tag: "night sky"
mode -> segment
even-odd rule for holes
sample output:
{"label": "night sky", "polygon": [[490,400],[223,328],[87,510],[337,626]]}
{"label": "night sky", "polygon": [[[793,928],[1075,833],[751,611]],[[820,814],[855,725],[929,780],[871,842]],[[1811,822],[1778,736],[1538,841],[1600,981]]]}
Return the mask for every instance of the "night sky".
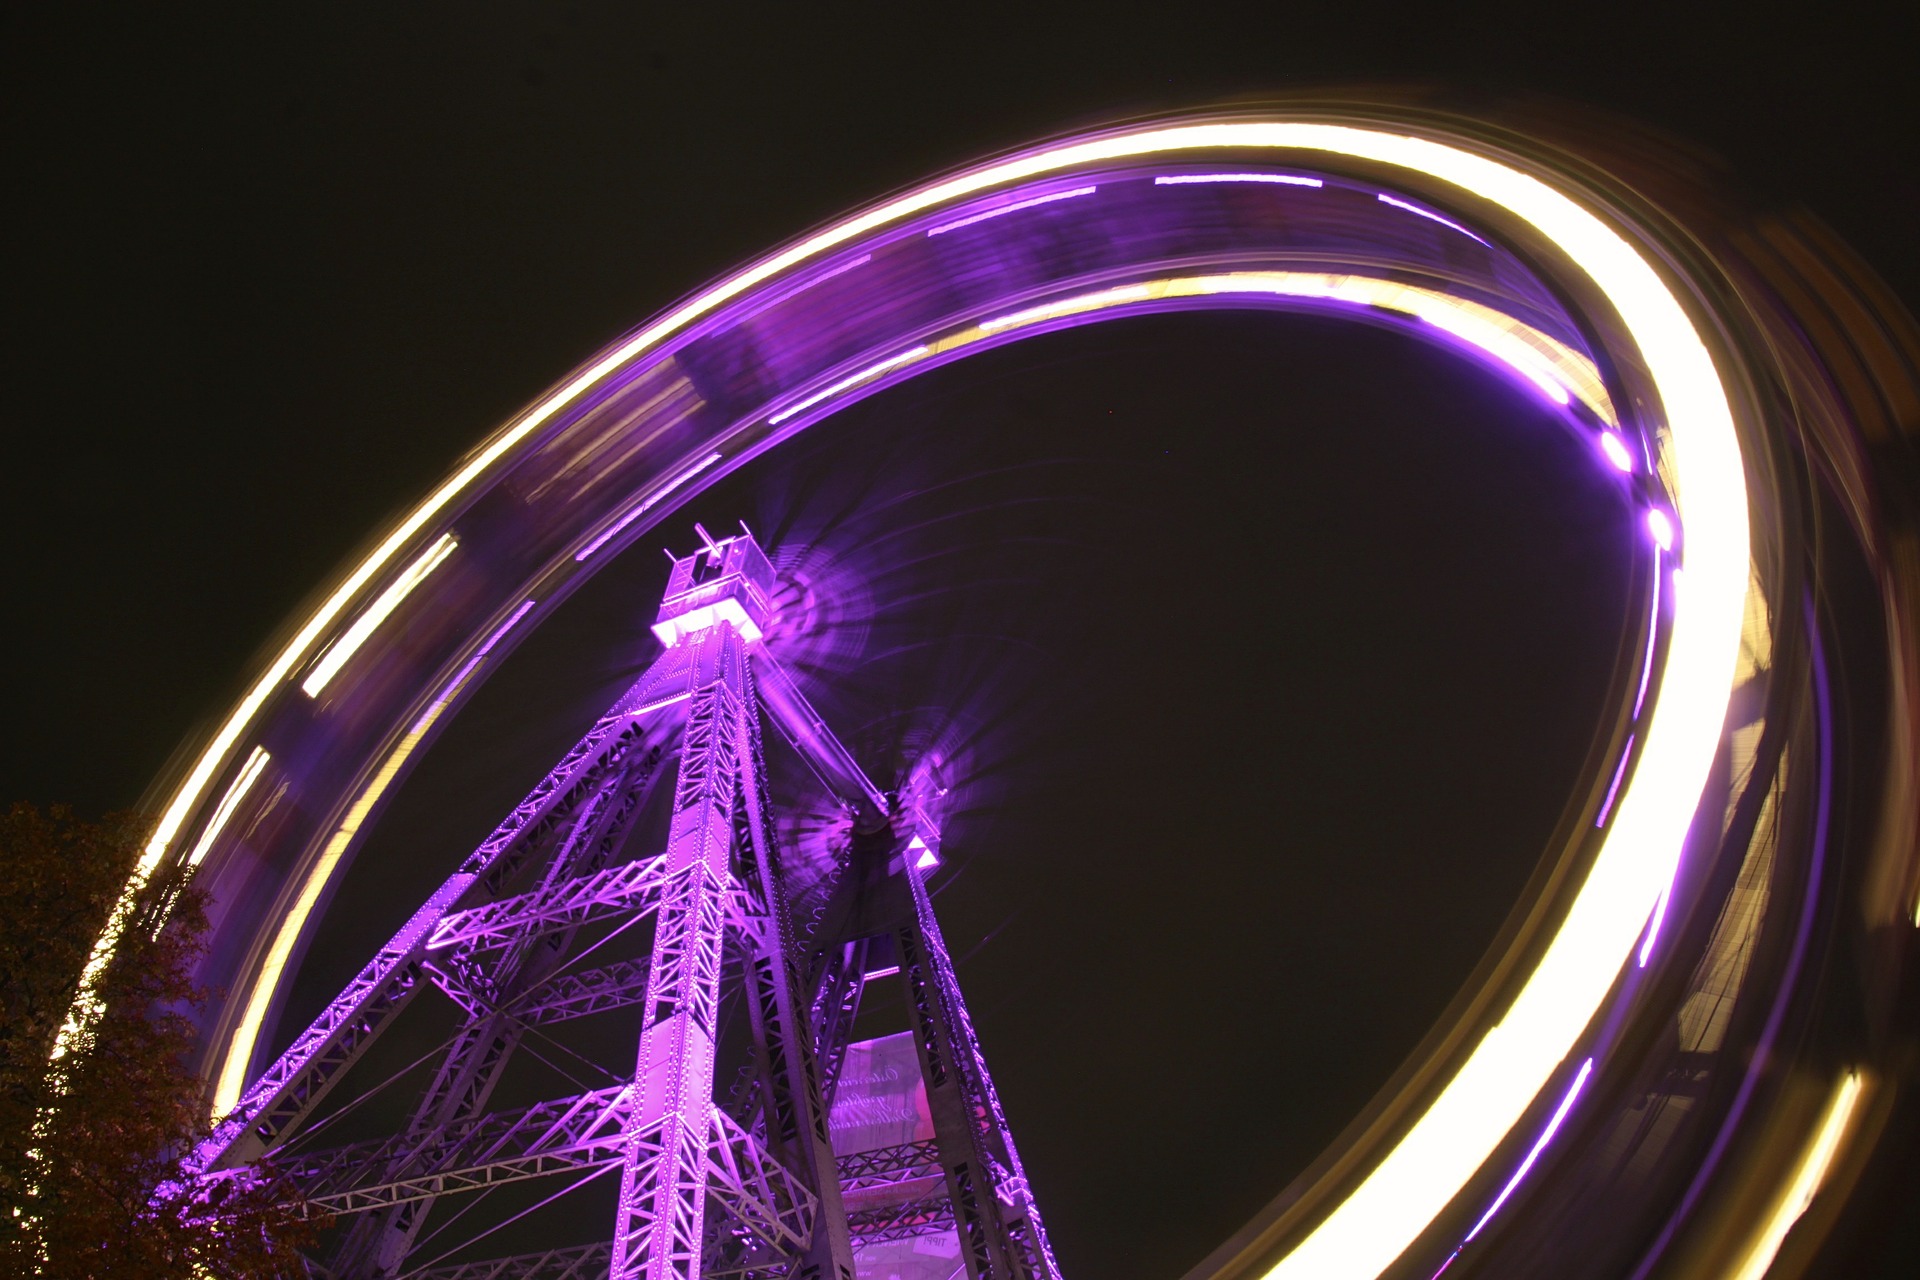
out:
{"label": "night sky", "polygon": [[[1598,10],[1542,27],[1537,3],[1406,21],[1368,5],[1268,5],[1255,14],[946,10],[941,25],[884,6],[694,7],[659,16],[560,4],[258,14],[4,19],[8,235],[4,496],[8,604],[0,796],[100,810],[133,805],[179,743],[229,703],[267,636],[386,517],[414,501],[459,453],[614,335],[775,241],[941,168],[1069,126],[1327,80],[1445,81],[1473,94],[1548,92],[1633,115],[1718,152],[1764,203],[1806,205],[1835,226],[1910,303],[1920,298],[1920,94],[1911,66],[1920,23],[1873,28],[1826,5],[1789,28],[1676,16],[1620,29]],[[1587,748],[1623,617],[1626,515],[1587,452],[1506,381],[1393,332],[1291,316],[1214,314],[1131,319],[1013,345],[877,395],[711,490],[664,534],[743,519],[818,579],[834,613],[810,662],[837,682],[819,701],[877,768],[938,738],[955,757],[942,918],[1063,1264],[1070,1276],[1174,1276],[1267,1200],[1370,1097],[1472,969],[1540,852]],[[486,830],[651,653],[645,630],[665,563],[651,537],[590,585],[504,667],[403,790],[348,886],[407,915],[406,832],[434,832],[445,860]],[[302,982],[317,999],[365,957],[347,930]]]}

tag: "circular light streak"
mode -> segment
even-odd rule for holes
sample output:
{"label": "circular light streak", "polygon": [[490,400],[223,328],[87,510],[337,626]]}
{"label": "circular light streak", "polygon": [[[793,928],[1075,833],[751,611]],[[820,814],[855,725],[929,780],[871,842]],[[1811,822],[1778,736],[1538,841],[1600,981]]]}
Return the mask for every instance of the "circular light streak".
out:
{"label": "circular light streak", "polygon": [[[1399,169],[1487,202],[1537,232],[1579,270],[1613,309],[1642,361],[1665,415],[1675,502],[1686,520],[1685,593],[1676,593],[1661,694],[1643,730],[1639,759],[1620,796],[1602,846],[1560,927],[1516,998],[1410,1129],[1359,1185],[1270,1272],[1274,1278],[1373,1276],[1390,1264],[1445,1207],[1520,1120],[1575,1046],[1629,958],[1671,877],[1719,739],[1738,648],[1749,563],[1746,484],[1728,400],[1705,344],[1678,299],[1644,257],[1596,214],[1540,178],[1457,146],[1382,129],[1300,120],[1235,120],[1138,128],[1065,143],[964,172],[847,219],[720,282],[629,338],[496,435],[406,517],[301,626],[225,719],[166,806],[115,917],[98,943],[56,1053],[85,1029],[93,982],[130,914],[131,902],[200,807],[265,704],[301,669],[346,610],[443,514],[545,424],[617,372],[728,302],[834,249],[921,213],[1083,165],[1220,150],[1322,155]],[[883,368],[866,369],[780,411],[790,415],[919,358],[911,349]],[[1570,395],[1563,382],[1523,361],[1519,370],[1562,404]],[[1001,319],[1002,328],[1044,317],[1016,314]]]}

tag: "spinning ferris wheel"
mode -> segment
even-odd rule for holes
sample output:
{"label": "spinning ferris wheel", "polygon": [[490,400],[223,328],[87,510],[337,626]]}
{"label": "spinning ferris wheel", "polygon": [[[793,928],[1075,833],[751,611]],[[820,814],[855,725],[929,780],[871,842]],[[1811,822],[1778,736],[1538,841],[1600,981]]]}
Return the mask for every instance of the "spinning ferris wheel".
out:
{"label": "spinning ferris wheel", "polygon": [[[930,370],[1028,337],[1144,312],[1277,308],[1398,328],[1497,372],[1554,414],[1635,511],[1634,608],[1587,773],[1498,954],[1395,1083],[1328,1155],[1202,1266],[1205,1276],[1364,1276],[1551,1266],[1555,1274],[1643,1274],[1683,1265],[1768,1268],[1852,1152],[1870,1150],[1880,1041],[1866,1035],[1845,1058],[1786,1046],[1822,998],[1808,958],[1846,928],[1911,931],[1917,881],[1912,816],[1874,806],[1909,783],[1919,753],[1898,715],[1913,687],[1915,585],[1863,440],[1897,437],[1916,369],[1903,332],[1836,250],[1807,235],[1753,235],[1678,180],[1514,131],[1402,107],[1308,103],[1132,124],[1047,143],[955,173],[837,222],[721,280],[607,349],[481,445],[344,576],[175,780],[139,876],[191,866],[216,901],[216,933],[201,980],[230,993],[208,1018],[202,1050],[218,1124],[191,1167],[212,1182],[268,1162],[341,1223],[315,1273],[359,1277],[901,1277],[1044,1280],[1060,1275],[1014,1140],[1022,1105],[999,1096],[927,889],[942,861],[937,787],[871,772],[783,665],[773,553],[743,526],[694,545],[672,515],[703,490],[854,401]],[[278,1026],[290,983],[350,861],[412,765],[508,653],[623,548],[648,540],[673,556],[652,663],[475,851],[436,873],[436,887],[303,1031]],[[492,1260],[420,1240],[493,1195],[529,1218],[602,1175],[619,1183],[613,1215],[597,1232]],[[628,1051],[611,1084],[523,1099],[497,1086],[552,1027],[590,1017],[624,1026]],[[1828,654],[1841,634],[1883,658],[1896,713],[1878,738],[1836,727]],[[1820,577],[1847,556],[1874,566],[1883,612],[1840,616],[1823,602]],[[1773,1107],[1778,1188],[1722,1158],[1763,1104]],[[366,1065],[426,1009],[440,1011],[403,1089]],[[1530,1211],[1556,1223],[1551,1239],[1496,1216],[1566,1148],[1577,1151]],[[811,799],[774,793],[765,760],[772,734],[808,766]],[[781,813],[799,803],[835,814],[831,838],[797,843]],[[896,989],[899,1027],[857,1039],[864,997]],[[1862,926],[1816,910],[1844,890]],[[1732,1204],[1776,1206],[1730,1234]],[[1883,816],[1839,834],[1838,810]],[[1606,1221],[1577,1213],[1606,1187]]]}

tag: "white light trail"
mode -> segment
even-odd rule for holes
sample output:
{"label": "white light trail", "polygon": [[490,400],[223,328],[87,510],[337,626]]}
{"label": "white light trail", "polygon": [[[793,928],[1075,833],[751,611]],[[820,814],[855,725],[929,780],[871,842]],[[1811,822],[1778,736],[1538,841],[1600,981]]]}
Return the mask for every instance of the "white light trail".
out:
{"label": "white light trail", "polygon": [[1409,202],[1381,192],[1377,197],[1380,202],[1427,219],[1455,231],[1484,245],[1489,245],[1488,241],[1459,224],[1441,215]]}
{"label": "white light trail", "polygon": [[931,349],[922,344],[871,365],[834,383],[828,387],[777,413],[767,418],[769,425],[776,425],[837,394],[887,371],[918,359],[928,354]]}
{"label": "white light trail", "polygon": [[1019,211],[1065,200],[1094,194],[1099,188],[1091,185],[1071,190],[1043,195],[1002,205],[933,227],[925,233],[927,237],[933,237]]}
{"label": "white light trail", "polygon": [[1218,173],[1213,174],[1157,176],[1153,184],[1162,186],[1177,185],[1227,183],[1261,183],[1291,185],[1317,188],[1325,186],[1321,179],[1302,176],[1262,173]]}
{"label": "white light trail", "polygon": [[440,538],[375,599],[336,642],[328,648],[300,686],[309,697],[317,697],[334,676],[371,636],[378,627],[421,582],[450,555],[457,544],[452,534],[446,534]]}
{"label": "white light trail", "polygon": [[444,701],[426,715],[401,740],[360,793],[306,875],[300,891],[281,918],[265,960],[253,980],[246,1006],[225,1049],[215,1086],[211,1116],[216,1122],[230,1112],[242,1096],[255,1044],[294,947],[333,872],[372,808],[377,804],[445,705]]}
{"label": "white light trail", "polygon": [[270,759],[269,753],[256,746],[237,777],[213,813],[187,861],[188,867],[197,866],[206,855],[240,803],[254,784]]}
{"label": "white light trail", "polygon": [[[1042,304],[980,322],[979,331],[994,333],[1134,302],[1202,296],[1265,295],[1327,301],[1389,310],[1418,319],[1482,352],[1526,380],[1558,405],[1567,406],[1576,395],[1607,423],[1615,421],[1613,411],[1593,363],[1569,347],[1494,309],[1430,289],[1376,277],[1288,271],[1249,271],[1162,279],[1102,290]],[[964,342],[949,340],[935,345],[943,354]]]}
{"label": "white light trail", "polygon": [[1829,1099],[1815,1134],[1803,1153],[1792,1178],[1775,1205],[1767,1223],[1754,1240],[1744,1260],[1729,1280],[1763,1280],[1790,1230],[1811,1205],[1825,1179],[1830,1164],[1843,1137],[1861,1091],[1862,1081],[1858,1072],[1848,1072]]}
{"label": "white light trail", "polygon": [[856,215],[752,264],[640,330],[494,436],[405,518],[335,590],[254,683],[197,759],[164,810],[112,922],[98,941],[56,1053],[89,1015],[92,985],[145,882],[254,718],[366,583],[479,478],[590,389],[698,319],[787,270],[863,235],[969,197],[1086,165],[1223,148],[1318,153],[1398,168],[1459,189],[1531,226],[1592,281],[1641,355],[1670,429],[1677,502],[1687,530],[1684,594],[1676,589],[1663,690],[1610,832],[1557,933],[1511,1007],[1391,1152],[1270,1274],[1277,1279],[1372,1277],[1389,1265],[1462,1188],[1544,1087],[1599,1007],[1620,967],[1630,958],[1660,891],[1669,880],[1714,753],[1731,686],[1748,578],[1747,496],[1731,411],[1711,356],[1680,301],[1636,249],[1592,212],[1539,178],[1445,143],[1379,129],[1311,121],[1241,120],[1151,127],[1064,144],[958,174]]}
{"label": "white light trail", "polygon": [[1579,1096],[1592,1070],[1593,1058],[1584,1061],[1575,1078],[1549,1122],[1524,1159],[1496,1198],[1465,1238],[1465,1242],[1472,1241],[1502,1206],[1533,1166],[1544,1149],[1552,1140]]}

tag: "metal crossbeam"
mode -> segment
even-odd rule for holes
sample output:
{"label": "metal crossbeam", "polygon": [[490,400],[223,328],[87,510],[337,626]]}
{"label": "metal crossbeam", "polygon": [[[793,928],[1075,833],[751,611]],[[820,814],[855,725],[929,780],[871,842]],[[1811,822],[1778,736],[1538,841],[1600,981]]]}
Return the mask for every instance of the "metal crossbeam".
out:
{"label": "metal crossbeam", "polygon": [[400,1280],[604,1280],[611,1251],[610,1243],[598,1243],[473,1262],[440,1266],[406,1273]]}
{"label": "metal crossbeam", "polygon": [[[622,1133],[631,1112],[629,1086],[617,1086],[508,1112],[496,1112],[442,1131],[424,1146],[400,1137],[334,1148],[285,1165],[283,1175],[302,1190],[312,1211],[346,1215],[439,1196],[479,1190],[561,1172],[598,1170],[619,1162],[627,1145],[637,1141],[658,1151],[660,1126]],[[819,1201],[787,1168],[768,1154],[754,1135],[714,1108],[713,1138],[701,1163],[714,1210],[767,1245],[787,1252],[805,1247]],[[367,1178],[370,1171],[386,1169],[385,1177]]]}
{"label": "metal crossbeam", "polygon": [[544,933],[574,928],[608,918],[644,915],[659,907],[665,868],[662,857],[655,856],[443,916],[424,945],[429,953],[457,947],[474,951],[502,947]]}
{"label": "metal crossbeam", "polygon": [[[423,1142],[438,1131],[482,1113],[528,1027],[491,1007],[469,1008],[466,1025],[455,1035],[427,1091],[416,1104],[404,1132]],[[603,869],[622,845],[643,797],[651,793],[662,751],[658,744],[623,768],[609,772],[607,784],[585,804],[546,854],[537,883],[550,900],[556,888]],[[573,935],[569,930],[530,930],[509,946],[477,952],[468,947],[445,957],[490,1007],[509,1002],[553,972]],[[421,1202],[415,1201],[360,1216],[336,1250],[333,1262],[347,1274],[389,1275],[401,1265],[426,1222]]]}
{"label": "metal crossbeam", "polygon": [[843,1192],[878,1189],[926,1177],[940,1177],[943,1173],[937,1141],[927,1140],[853,1153],[839,1158],[837,1166]]}
{"label": "metal crossbeam", "polygon": [[[559,974],[503,1006],[502,1011],[528,1027],[554,1023],[639,1004],[644,997],[648,966],[644,959],[622,961],[573,974]],[[492,1009],[462,976],[426,964],[424,970],[442,990],[471,1015]]]}
{"label": "metal crossbeam", "polygon": [[473,892],[496,892],[533,840],[550,832],[563,814],[595,791],[600,773],[631,750],[641,732],[626,709],[631,694],[601,719],[471,856],[429,898],[322,1013],[253,1084],[186,1164],[189,1173],[197,1174],[253,1159],[285,1140],[415,992],[427,938],[443,916]]}
{"label": "metal crossbeam", "polygon": [[902,1204],[884,1206],[848,1214],[848,1229],[856,1245],[868,1245],[910,1239],[950,1229],[956,1226],[955,1212],[944,1187]]}
{"label": "metal crossbeam", "polygon": [[766,1152],[757,1139],[724,1112],[714,1108],[715,1137],[709,1158],[709,1199],[767,1244],[793,1253],[805,1248],[810,1240],[819,1200],[783,1165]]}
{"label": "metal crossbeam", "polygon": [[624,1123],[630,1112],[630,1086],[622,1085],[509,1111],[494,1112],[442,1129],[424,1141],[410,1134],[332,1149],[287,1162],[283,1173],[317,1212],[350,1214],[445,1194],[476,1190],[553,1173],[602,1167],[617,1158]]}
{"label": "metal crossbeam", "polygon": [[[279,1160],[313,1211],[353,1216],[331,1247],[331,1275],[446,1280],[853,1280],[860,1248],[946,1232],[958,1237],[970,1280],[1058,1280],[1051,1256],[916,862],[902,858],[900,832],[925,823],[873,784],[760,642],[770,621],[773,568],[748,534],[717,541],[704,534],[705,549],[675,561],[655,631],[669,647],[252,1087],[192,1162],[203,1182],[244,1175],[234,1168],[284,1144],[428,979],[466,1015],[394,1136]],[[610,1241],[406,1272],[435,1200],[556,1174],[589,1175],[618,1166],[622,1172]],[[934,1137],[840,1156],[832,1150],[828,1114],[870,969],[895,962],[907,990]],[[806,936],[795,932],[794,868],[780,844],[760,737],[765,712],[854,817],[854,836]],[[488,1112],[495,1089],[530,1028],[626,1008],[640,1032],[629,1082],[523,1108]],[[671,740],[657,734],[643,757],[641,720],[658,713],[680,738],[663,852],[609,868],[633,829],[650,827],[647,795]],[[721,984],[737,983],[752,1050],[723,1111],[714,1096]],[[646,955],[570,974],[585,927],[644,918]]]}

